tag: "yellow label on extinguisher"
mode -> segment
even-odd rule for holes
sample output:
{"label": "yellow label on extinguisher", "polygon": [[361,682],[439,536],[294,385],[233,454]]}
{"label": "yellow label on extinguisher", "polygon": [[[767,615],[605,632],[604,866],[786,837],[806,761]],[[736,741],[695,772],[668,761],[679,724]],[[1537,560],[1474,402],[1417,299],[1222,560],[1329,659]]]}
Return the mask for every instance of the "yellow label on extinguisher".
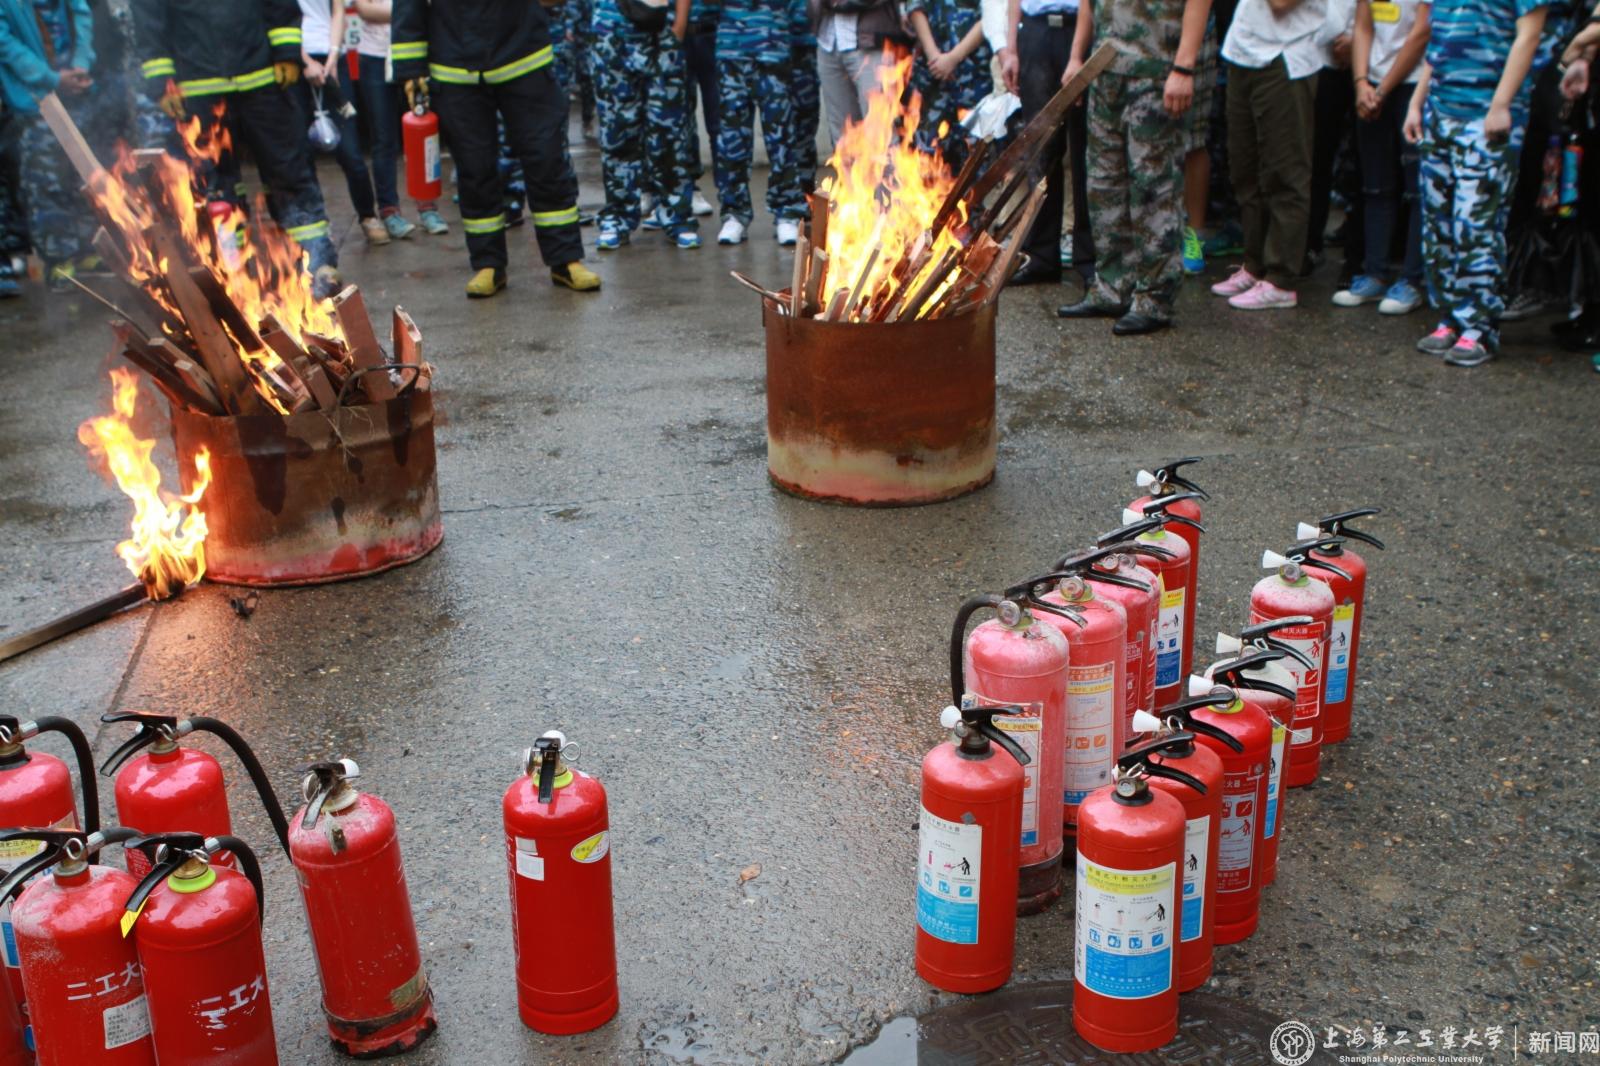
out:
{"label": "yellow label on extinguisher", "polygon": [[606,856],[609,850],[608,835],[605,830],[580,842],[571,849],[571,856],[574,861],[587,864],[597,862]]}

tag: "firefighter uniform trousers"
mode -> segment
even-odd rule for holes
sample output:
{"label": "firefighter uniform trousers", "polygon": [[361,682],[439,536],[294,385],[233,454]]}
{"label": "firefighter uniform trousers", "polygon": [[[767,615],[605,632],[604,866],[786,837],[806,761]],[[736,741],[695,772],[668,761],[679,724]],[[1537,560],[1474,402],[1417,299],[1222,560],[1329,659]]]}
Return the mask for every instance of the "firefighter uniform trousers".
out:
{"label": "firefighter uniform trousers", "polygon": [[505,195],[498,163],[497,129],[502,120],[511,155],[521,163],[537,240],[544,263],[552,269],[583,259],[577,202],[578,186],[567,147],[568,98],[549,63],[507,81],[454,83],[435,76],[430,85],[431,102],[439,118],[441,134],[456,165],[461,215],[472,269],[507,268]]}

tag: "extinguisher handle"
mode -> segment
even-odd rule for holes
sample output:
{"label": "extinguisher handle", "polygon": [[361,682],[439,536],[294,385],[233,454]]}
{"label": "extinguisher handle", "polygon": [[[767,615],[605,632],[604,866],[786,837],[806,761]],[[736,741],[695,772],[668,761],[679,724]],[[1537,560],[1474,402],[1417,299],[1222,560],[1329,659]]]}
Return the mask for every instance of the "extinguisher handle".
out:
{"label": "extinguisher handle", "polygon": [[[41,852],[25,860],[5,874],[4,880],[0,882],[0,907],[9,902],[38,874],[56,863],[62,855],[63,845],[59,843],[49,843]],[[24,835],[15,837],[8,835],[3,839],[37,839]]]}
{"label": "extinguisher handle", "polygon": [[[80,858],[86,860],[105,846],[112,844],[123,844],[140,836],[139,830],[128,827],[114,827],[92,835],[82,830],[25,829],[11,830],[0,833],[0,840],[38,840],[46,845],[41,852],[13,869],[0,880],[0,906],[12,899],[35,875],[64,858]],[[73,856],[70,851],[73,842],[77,842],[81,849],[79,855]]]}
{"label": "extinguisher handle", "polygon": [[1318,664],[1314,662],[1301,650],[1285,642],[1273,638],[1271,634],[1285,628],[1311,624],[1314,620],[1310,615],[1299,615],[1267,620],[1238,631],[1238,638],[1243,645],[1252,645],[1261,651],[1278,650],[1299,662],[1308,669],[1316,669]]}
{"label": "extinguisher handle", "polygon": [[1328,534],[1358,540],[1381,550],[1386,547],[1378,538],[1364,532],[1353,529],[1348,524],[1351,520],[1380,514],[1382,508],[1372,507],[1363,507],[1321,517],[1318,523],[1319,528]]}
{"label": "extinguisher handle", "polygon": [[1197,778],[1168,764],[1162,763],[1146,762],[1142,765],[1144,773],[1151,777],[1158,777],[1183,783],[1202,795],[1207,793],[1206,785]]}
{"label": "extinguisher handle", "polygon": [[[1292,656],[1296,649],[1285,647],[1272,647],[1216,664],[1209,670],[1213,681],[1233,688],[1274,693],[1293,702],[1298,694],[1290,688],[1262,678],[1251,676],[1248,672]],[[1305,656],[1293,656],[1304,664]]]}
{"label": "extinguisher handle", "polygon": [[126,915],[137,916],[157,885],[192,858],[199,857],[209,858],[218,852],[226,850],[234,854],[242,871],[251,883],[257,897],[258,914],[264,918],[264,886],[257,857],[247,843],[238,837],[227,835],[209,838],[193,832],[177,832],[137,836],[124,842],[124,847],[140,849],[153,864],[124,905],[124,937],[133,924]]}
{"label": "extinguisher handle", "polygon": [[1025,766],[1031,762],[1031,758],[1023,748],[993,722],[994,715],[1022,714],[1023,708],[1016,705],[981,705],[959,708],[963,722],[967,728],[993,743],[998,745],[1014,758],[1020,765]]}
{"label": "extinguisher handle", "polygon": [[285,854],[289,854],[288,825],[281,805],[264,768],[251,748],[233,728],[220,720],[208,717],[198,716],[187,719],[187,723],[194,731],[209,732],[223,740],[234,752],[244,766],[261,800]]}
{"label": "extinguisher handle", "polygon": [[1067,605],[1047,603],[1031,592],[1021,598],[1030,611],[1047,613],[1067,619],[1081,628],[1086,626],[1087,622],[1083,615]]}
{"label": "extinguisher handle", "polygon": [[1232,705],[1237,695],[1225,686],[1207,694],[1188,697],[1155,712],[1158,717],[1168,721],[1174,730],[1185,731],[1217,740],[1239,753],[1243,753],[1244,747],[1236,737],[1216,725],[1195,718],[1193,711],[1206,707],[1222,708]]}
{"label": "extinguisher handle", "polygon": [[1096,566],[1082,572],[1081,576],[1088,581],[1134,589],[1143,592],[1149,592],[1153,591],[1151,586],[1147,583],[1135,578],[1102,569]]}
{"label": "extinguisher handle", "polygon": [[66,737],[73,750],[78,768],[84,806],[84,830],[89,833],[96,833],[100,827],[100,816],[98,791],[93,753],[86,736],[76,724],[67,718],[46,714],[34,720],[38,732],[58,732]]}
{"label": "extinguisher handle", "polygon": [[965,693],[964,658],[966,629],[973,615],[982,609],[998,609],[1004,600],[1001,596],[994,594],[981,594],[968,598],[960,607],[953,623],[950,640],[950,676],[953,704],[959,707]]}
{"label": "extinguisher handle", "polygon": [[342,760],[319,762],[301,768],[304,795],[306,802],[305,811],[301,818],[301,829],[308,831],[314,828],[320,818],[325,802],[346,778],[353,775],[349,770],[356,765],[352,761]]}
{"label": "extinguisher handle", "polygon": [[1311,554],[1316,551],[1327,552],[1335,552],[1343,546],[1344,537],[1323,537],[1319,539],[1299,542],[1282,553],[1284,558],[1295,562],[1304,567],[1321,569],[1350,580],[1352,575],[1342,568],[1325,560],[1316,558]]}
{"label": "extinguisher handle", "polygon": [[1174,503],[1190,499],[1207,499],[1202,493],[1195,491],[1186,491],[1153,498],[1139,507],[1138,512],[1151,519],[1159,516],[1162,523],[1177,523],[1189,526],[1201,532],[1205,532],[1205,527],[1199,522],[1184,516],[1170,513],[1169,509]]}
{"label": "extinguisher handle", "polygon": [[100,720],[105,723],[138,722],[138,727],[133,736],[117,748],[101,765],[100,774],[112,777],[120,767],[139,751],[160,739],[164,728],[175,738],[179,733],[180,720],[175,716],[144,712],[116,712],[103,714]]}
{"label": "extinguisher handle", "polygon": [[1183,467],[1202,462],[1204,457],[1195,456],[1175,459],[1164,463],[1152,472],[1141,471],[1135,482],[1142,488],[1151,488],[1163,485],[1174,485],[1197,494],[1202,500],[1210,500],[1209,494],[1199,486],[1179,473]]}
{"label": "extinguisher handle", "polygon": [[1118,767],[1126,771],[1138,770],[1150,776],[1162,777],[1189,785],[1204,795],[1206,788],[1202,782],[1188,774],[1170,767],[1148,761],[1150,756],[1170,751],[1176,752],[1188,749],[1194,742],[1195,734],[1187,731],[1176,731],[1127,749],[1117,760]]}
{"label": "extinguisher handle", "polygon": [[[1132,541],[1141,536],[1160,531],[1163,525],[1159,518],[1147,517],[1124,525],[1095,537],[1096,544],[1103,545]],[[1131,547],[1123,550],[1134,551]],[[1169,553],[1165,548],[1160,551]]]}

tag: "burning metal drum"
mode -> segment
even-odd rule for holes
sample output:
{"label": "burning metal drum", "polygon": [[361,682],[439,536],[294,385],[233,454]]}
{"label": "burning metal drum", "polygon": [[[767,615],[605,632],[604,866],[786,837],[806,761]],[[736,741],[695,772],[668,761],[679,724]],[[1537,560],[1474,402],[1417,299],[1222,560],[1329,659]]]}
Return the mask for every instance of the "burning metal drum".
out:
{"label": "burning metal drum", "polygon": [[214,480],[203,506],[209,531],[205,544],[207,578],[224,583],[261,586],[321,583],[371,574],[420,559],[440,543],[443,532],[437,492],[432,391],[413,389],[390,401],[294,414],[215,416],[173,406],[173,435],[187,489],[189,457],[208,447]]}
{"label": "burning metal drum", "polygon": [[802,497],[859,505],[893,506],[932,503],[975,491],[992,481],[996,464],[995,375],[995,300],[985,300],[970,310],[945,317],[888,323],[840,322],[784,315],[770,300],[762,301],[767,353],[768,462],[771,481],[783,490]]}

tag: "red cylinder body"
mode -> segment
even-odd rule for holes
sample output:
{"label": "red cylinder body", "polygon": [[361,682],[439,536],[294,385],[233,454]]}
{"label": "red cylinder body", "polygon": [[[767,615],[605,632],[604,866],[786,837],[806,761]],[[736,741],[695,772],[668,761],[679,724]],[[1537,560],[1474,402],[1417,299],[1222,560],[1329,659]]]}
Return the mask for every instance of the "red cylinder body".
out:
{"label": "red cylinder body", "polygon": [[1166,530],[1141,536],[1140,540],[1166,549],[1174,553],[1170,559],[1149,556],[1141,557],[1141,566],[1161,576],[1162,590],[1157,612],[1154,705],[1164,706],[1184,698],[1188,664],[1192,662],[1192,614],[1189,610],[1189,586],[1193,572],[1191,548],[1181,536]]}
{"label": "red cylinder body", "polygon": [[[1071,646],[1064,753],[1062,820],[1066,837],[1076,832],[1078,808],[1088,794],[1111,781],[1113,766],[1124,745],[1127,621],[1123,608],[1115,601],[1099,596],[1093,586],[1086,586],[1087,597],[1069,604],[1083,615],[1086,625],[1080,627],[1068,619],[1043,612],[1039,619],[1057,627],[1066,635]],[[1062,606],[1069,602],[1057,590],[1043,596],[1044,602]]]}
{"label": "red cylinder body", "polygon": [[1177,991],[1181,993],[1200,987],[1212,973],[1218,854],[1224,789],[1224,771],[1221,758],[1206,746],[1196,744],[1188,755],[1166,752],[1151,756],[1151,763],[1169,765],[1199,779],[1205,787],[1204,794],[1181,782],[1152,777],[1148,787],[1168,793],[1183,805],[1185,820],[1185,850],[1181,870],[1181,887],[1178,909]]}
{"label": "red cylinder body", "polygon": [[[76,828],[81,824],[69,770],[61,760],[46,752],[28,751],[18,746],[13,754],[0,759],[0,826],[22,828]],[[0,949],[3,953],[10,994],[25,1024],[28,1019],[25,990],[11,922],[12,901],[0,906]],[[8,866],[39,853],[45,846],[37,840],[0,841],[0,865]]]}
{"label": "red cylinder body", "polygon": [[1060,896],[1060,862],[1063,850],[1061,803],[1067,718],[1069,643],[1055,627],[1030,617],[1028,625],[1011,627],[994,618],[981,623],[969,636],[965,652],[965,675],[968,692],[981,704],[1021,705],[1023,714],[995,717],[994,724],[1018,743],[1033,761],[1023,768],[1024,786],[1019,843],[1018,913],[1037,913]]}
{"label": "red cylinder body", "polygon": [[21,1013],[8,979],[0,979],[0,1066],[34,1066],[35,1058],[30,1048]]}
{"label": "red cylinder body", "polygon": [[540,1032],[559,1035],[590,1031],[608,1021],[619,1009],[606,793],[599,780],[573,769],[558,775],[550,803],[539,804],[537,776],[525,775],[513,782],[503,797],[503,814],[510,879],[519,1012],[524,1024]]}
{"label": "red cylinder body", "polygon": [[429,987],[420,954],[393,813],[380,798],[359,792],[350,806],[337,811],[325,811],[309,830],[303,827],[304,807],[291,819],[289,845],[307,915],[323,991],[323,1007],[332,1043],[340,1050],[355,1057],[373,1057],[406,1051],[424,1040],[437,1026]]}
{"label": "red cylinder body", "polygon": [[93,864],[71,875],[47,874],[34,881],[17,899],[12,918],[18,952],[22,959],[39,1066],[80,1066],[90,1063],[112,1066],[154,1066],[155,1059],[143,980],[133,940],[122,937],[120,924],[123,908],[137,883],[127,872]]}
{"label": "red cylinder body", "polygon": [[[208,837],[230,835],[232,831],[223,773],[216,759],[199,749],[176,746],[166,751],[149,750],[130,759],[117,773],[114,788],[117,817],[122,825],[135,827],[145,834],[192,831]],[[136,848],[125,851],[126,868],[138,879],[152,868],[149,859]],[[212,864],[233,866],[232,855],[220,853],[212,858]]]}
{"label": "red cylinder body", "polygon": [[[1184,574],[1185,582],[1183,637],[1180,678],[1186,678],[1194,669],[1195,660],[1193,655],[1201,533],[1199,529],[1181,522],[1173,522],[1170,528],[1188,549],[1188,569]],[[1169,514],[1199,522],[1203,516],[1198,499],[1185,499],[1173,502],[1167,510]],[[1137,511],[1152,498],[1147,496],[1139,499],[1129,506]],[[1172,695],[1173,700],[1181,698],[1182,692]]]}
{"label": "red cylinder body", "polygon": [[933,986],[950,992],[977,993],[1001,987],[1011,976],[1014,954],[1019,844],[1024,788],[1024,769],[1007,753],[992,745],[984,757],[964,754],[949,740],[932,749],[923,760],[919,840],[915,963],[918,974]]}
{"label": "red cylinder body", "polygon": [[1252,935],[1258,924],[1261,886],[1262,838],[1272,734],[1272,724],[1260,710],[1239,698],[1229,708],[1201,707],[1192,712],[1196,720],[1206,722],[1228,733],[1244,747],[1242,754],[1209,737],[1197,736],[1197,744],[1207,747],[1223,761],[1218,859],[1216,869],[1216,911],[1214,943],[1231,945]]}
{"label": "red cylinder body", "polygon": [[1327,561],[1352,575],[1348,579],[1319,568],[1307,568],[1308,575],[1325,583],[1333,594],[1335,603],[1330,624],[1322,710],[1323,744],[1337,743],[1349,736],[1368,568],[1361,556],[1345,546],[1336,553],[1311,552],[1312,558]]}
{"label": "red cylinder body", "polygon": [[1321,713],[1323,677],[1327,659],[1327,641],[1335,600],[1329,587],[1302,574],[1294,581],[1288,581],[1278,572],[1258,580],[1251,593],[1251,624],[1286,617],[1305,615],[1314,619],[1309,624],[1285,628],[1273,633],[1273,639],[1298,648],[1316,665],[1309,669],[1291,657],[1280,662],[1294,678],[1297,695],[1290,735],[1286,782],[1289,788],[1311,784],[1318,775],[1324,722]]}
{"label": "red cylinder body", "polygon": [[406,166],[407,194],[414,200],[429,201],[438,199],[442,192],[440,160],[439,119],[431,110],[418,113],[409,109],[402,118],[403,138],[403,150]]}
{"label": "red cylinder body", "polygon": [[1179,891],[1185,854],[1185,821],[1183,805],[1169,794],[1151,788],[1142,804],[1123,801],[1108,787],[1093,792],[1080,807],[1077,846],[1076,921],[1074,968],[1073,1024],[1079,1035],[1097,1047],[1120,1054],[1147,1051],[1163,1046],[1177,1035],[1178,1013],[1176,973]]}
{"label": "red cylinder body", "polygon": [[155,1054],[160,1066],[274,1066],[278,1063],[255,889],[244,875],[227,867],[207,867],[198,878],[166,877],[155,887],[132,930],[144,974]]}
{"label": "red cylinder body", "polygon": [[1124,556],[1119,556],[1120,564],[1115,573],[1149,585],[1149,592],[1107,583],[1096,584],[1096,591],[1099,596],[1116,602],[1124,608],[1127,624],[1127,640],[1125,646],[1126,677],[1122,737],[1132,737],[1132,718],[1135,710],[1153,711],[1155,685],[1156,621],[1158,617],[1162,587],[1160,579],[1154,572]]}

